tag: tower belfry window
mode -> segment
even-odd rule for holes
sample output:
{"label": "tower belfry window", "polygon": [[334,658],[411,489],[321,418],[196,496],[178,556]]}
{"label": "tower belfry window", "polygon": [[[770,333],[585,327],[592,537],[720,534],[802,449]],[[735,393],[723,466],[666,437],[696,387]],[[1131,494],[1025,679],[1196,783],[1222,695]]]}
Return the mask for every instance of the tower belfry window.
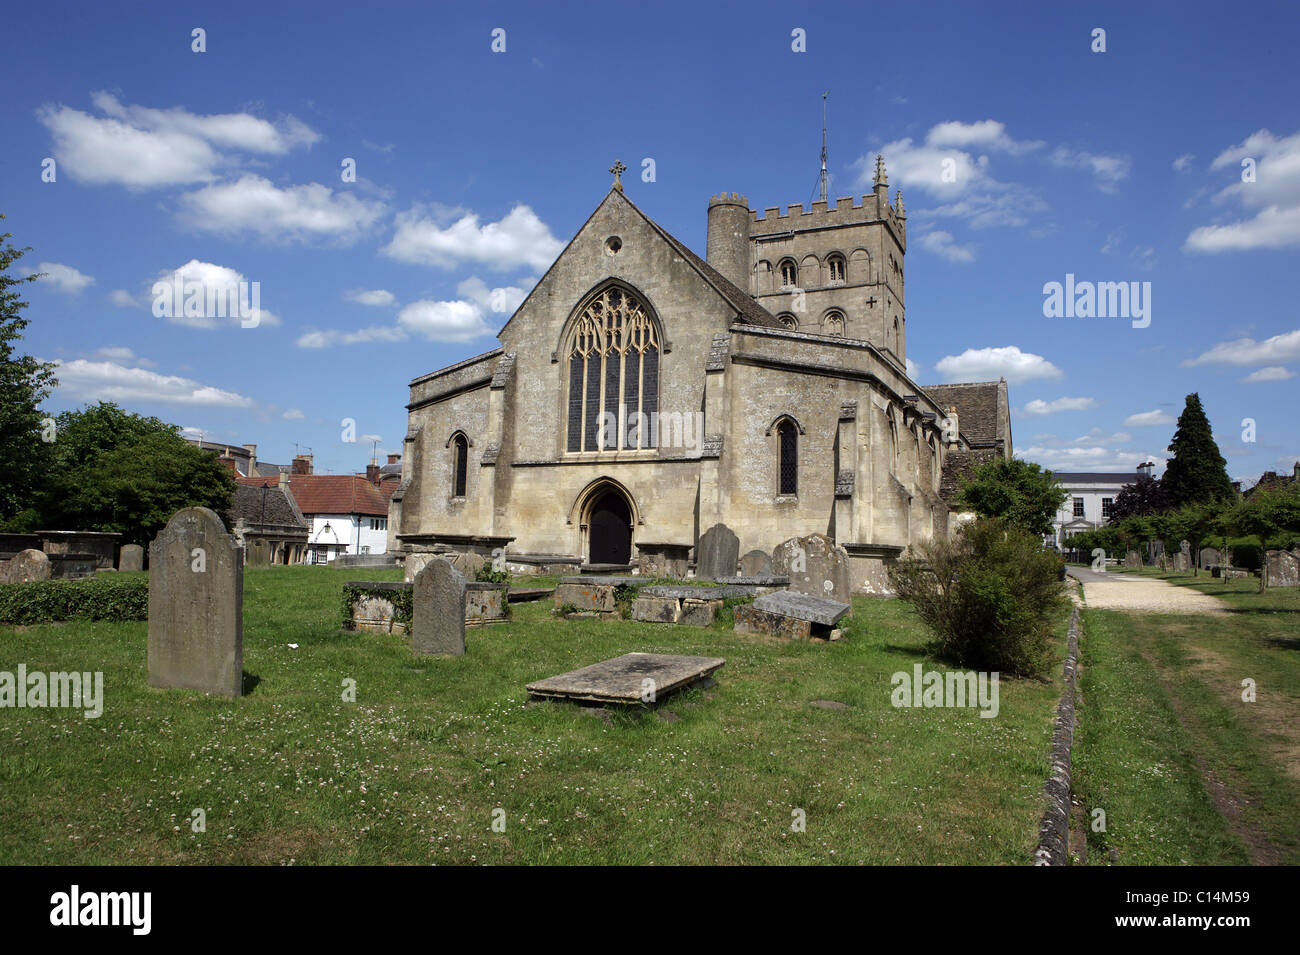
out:
{"label": "tower belfry window", "polygon": [[567,447],[568,452],[647,449],[657,446],[654,425],[657,421],[660,345],[657,329],[644,303],[623,289],[612,285],[599,292],[584,308],[575,323],[569,347],[569,389]]}
{"label": "tower belfry window", "polygon": [[797,267],[793,260],[786,260],[781,262],[780,266],[782,287],[794,287],[797,283]]}
{"label": "tower belfry window", "polygon": [[831,282],[841,282],[845,281],[846,270],[845,269],[845,261],[843,257],[838,255],[833,255],[828,259],[829,277]]}

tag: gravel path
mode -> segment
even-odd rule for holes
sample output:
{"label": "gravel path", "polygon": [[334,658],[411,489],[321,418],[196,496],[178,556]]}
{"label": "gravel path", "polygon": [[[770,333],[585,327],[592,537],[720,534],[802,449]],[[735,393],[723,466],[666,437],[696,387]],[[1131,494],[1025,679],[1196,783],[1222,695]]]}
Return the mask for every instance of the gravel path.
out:
{"label": "gravel path", "polygon": [[1132,612],[1225,614],[1230,612],[1226,604],[1216,598],[1185,587],[1178,587],[1161,580],[1115,572],[1100,573],[1089,569],[1070,567],[1066,571],[1082,583],[1086,605],[1089,609],[1109,609]]}

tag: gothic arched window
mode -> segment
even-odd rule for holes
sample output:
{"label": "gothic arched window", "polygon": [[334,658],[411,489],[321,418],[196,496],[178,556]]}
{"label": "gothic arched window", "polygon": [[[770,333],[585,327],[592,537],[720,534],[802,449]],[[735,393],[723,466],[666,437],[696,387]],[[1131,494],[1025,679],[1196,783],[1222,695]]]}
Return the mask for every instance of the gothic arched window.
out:
{"label": "gothic arched window", "polygon": [[798,331],[798,322],[796,317],[791,313],[783,313],[777,316],[778,320],[790,330],[794,331]]}
{"label": "gothic arched window", "polygon": [[824,334],[831,336],[844,336],[844,317],[842,313],[838,311],[829,312],[824,320]]}
{"label": "gothic arched window", "polygon": [[620,287],[610,286],[601,291],[585,306],[574,325],[568,350],[569,368],[569,390],[567,448],[569,452],[652,448],[656,446],[660,344],[657,329],[644,303]]}
{"label": "gothic arched window", "polygon": [[453,454],[453,497],[464,497],[466,493],[468,460],[468,443],[466,437],[462,434],[456,434],[452,440]]}
{"label": "gothic arched window", "polygon": [[781,421],[777,428],[779,451],[779,488],[778,493],[782,495],[797,495],[797,429],[794,423],[787,418]]}
{"label": "gothic arched window", "polygon": [[787,259],[780,262],[781,283],[783,287],[793,287],[797,285],[797,267],[793,259]]}

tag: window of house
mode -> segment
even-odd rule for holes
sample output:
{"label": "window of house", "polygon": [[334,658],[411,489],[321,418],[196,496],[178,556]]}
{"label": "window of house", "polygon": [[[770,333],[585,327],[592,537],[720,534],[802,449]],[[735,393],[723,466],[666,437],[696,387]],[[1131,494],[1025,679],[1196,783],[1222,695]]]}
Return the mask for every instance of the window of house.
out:
{"label": "window of house", "polygon": [[466,493],[468,452],[468,442],[464,435],[458,433],[453,440],[453,497],[464,497]]}
{"label": "window of house", "polygon": [[794,260],[788,259],[781,262],[780,267],[782,287],[794,287],[797,283],[797,267]]}
{"label": "window of house", "polygon": [[1078,518],[1084,518],[1084,499],[1081,497],[1075,497],[1073,500],[1073,517]]}
{"label": "window of house", "polygon": [[782,421],[778,427],[779,459],[779,495],[797,495],[797,429],[793,422],[787,419]]}
{"label": "window of house", "polygon": [[371,531],[387,530],[387,518],[371,518],[369,521],[369,527]]}
{"label": "window of house", "polygon": [[833,255],[828,258],[829,276],[831,282],[841,282],[845,281],[846,268],[844,257],[837,255]]}
{"label": "window of house", "polygon": [[1102,517],[1107,520],[1111,515],[1113,503],[1113,498],[1102,498]]}
{"label": "window of house", "polygon": [[611,286],[602,291],[584,308],[575,325],[569,350],[569,393],[567,447],[569,452],[644,449],[657,446],[651,416],[657,414],[660,347],[657,329],[644,303],[623,289]]}

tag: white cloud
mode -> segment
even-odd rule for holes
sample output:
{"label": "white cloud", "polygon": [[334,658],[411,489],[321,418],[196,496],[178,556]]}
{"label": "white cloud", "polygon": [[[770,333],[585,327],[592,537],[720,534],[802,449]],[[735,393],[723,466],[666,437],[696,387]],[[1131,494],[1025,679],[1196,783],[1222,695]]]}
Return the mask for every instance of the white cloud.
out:
{"label": "white cloud", "polygon": [[955,244],[951,233],[944,231],[935,231],[922,236],[919,244],[924,248],[950,261],[959,262],[969,262],[974,260],[975,256],[972,246]]}
{"label": "white cloud", "polygon": [[1041,445],[1015,449],[1015,457],[1037,463],[1053,472],[1091,472],[1104,471],[1136,473],[1136,465],[1147,460],[1155,460],[1157,464],[1163,464],[1164,457],[1152,457],[1129,450],[1087,443],[1057,447]]}
{"label": "white cloud", "polygon": [[250,408],[254,404],[250,398],[181,377],[164,375],[141,368],[127,368],[114,362],[78,359],[71,361],[55,361],[59,389],[79,398],[120,402],[145,402],[237,408]]}
{"label": "white cloud", "polygon": [[445,301],[420,300],[403,307],[397,318],[401,326],[432,341],[453,342],[468,342],[494,332],[485,322],[482,309],[474,303],[461,300]]}
{"label": "white cloud", "polygon": [[1004,377],[1010,383],[1019,383],[1036,379],[1054,379],[1062,377],[1061,370],[1041,356],[1024,352],[1015,346],[968,349],[958,356],[946,356],[937,363],[936,368],[948,383],[996,380]]}
{"label": "white cloud", "polygon": [[1041,141],[1016,141],[1006,135],[1005,124],[990,119],[973,123],[963,123],[959,121],[942,122],[932,127],[927,135],[927,144],[932,146],[965,148],[974,147],[1003,151],[1013,154],[1019,154],[1039,149],[1046,144]]}
{"label": "white cloud", "polygon": [[313,239],[331,239],[348,246],[358,240],[388,209],[383,202],[362,199],[343,191],[336,193],[326,186],[316,183],[280,188],[260,176],[247,173],[234,182],[218,183],[181,196],[184,222],[199,231],[230,235],[251,233],[271,241],[307,241]]}
{"label": "white cloud", "polygon": [[121,346],[106,346],[98,349],[93,353],[93,357],[106,361],[126,365],[133,365],[139,367],[155,367],[157,363],[151,360],[140,357],[129,347]]}
{"label": "white cloud", "polygon": [[1182,172],[1188,169],[1196,157],[1191,153],[1178,156],[1172,163],[1172,167],[1175,171]]}
{"label": "white cloud", "polygon": [[387,307],[397,305],[397,300],[393,293],[384,289],[374,290],[355,289],[344,292],[345,299],[364,305],[375,307]]}
{"label": "white cloud", "polygon": [[302,420],[305,416],[301,410],[297,409],[288,409],[282,414],[282,418],[286,420]]}
{"label": "white cloud", "polygon": [[382,444],[383,440],[381,435],[373,434],[364,434],[359,437],[362,442],[368,443],[372,442]]}
{"label": "white cloud", "polygon": [[138,304],[135,298],[128,292],[122,289],[117,289],[110,292],[108,297],[112,304],[119,307],[136,307]]}
{"label": "white cloud", "polygon": [[[75,268],[64,264],[48,262],[40,262],[35,273],[45,273],[38,281],[51,286],[60,293],[71,295],[78,295],[87,287],[95,282],[94,278],[81,272]],[[28,275],[33,274],[32,270],[23,268],[22,273]]]}
{"label": "white cloud", "polygon": [[517,205],[500,221],[480,225],[480,217],[470,212],[444,228],[417,208],[397,215],[394,238],[382,251],[386,256],[401,261],[447,268],[466,262],[477,262],[500,271],[526,266],[539,270],[548,268],[564,246],[527,205]]}
{"label": "white cloud", "polygon": [[202,115],[190,113],[179,107],[163,110],[124,105],[106,91],[92,94],[92,103],[105,116],[97,116],[65,106],[45,105],[36,114],[53,136],[53,152],[60,168],[76,180],[93,184],[118,184],[136,189],[214,181],[221,168],[235,164],[237,157],[219,150],[241,151],[263,155],[280,155],[298,146],[311,146],[320,136],[292,116],[278,125],[245,113]]}
{"label": "white cloud", "polygon": [[1030,416],[1039,416],[1051,414],[1063,411],[1074,411],[1087,410],[1097,406],[1097,401],[1090,397],[1062,397],[1049,402],[1039,399],[1028,402],[1021,413]]}
{"label": "white cloud", "polygon": [[1091,153],[1060,146],[1051,153],[1050,159],[1053,164],[1065,168],[1081,168],[1091,172],[1099,189],[1105,192],[1116,192],[1117,184],[1128,176],[1132,162],[1126,157]]}
{"label": "white cloud", "polygon": [[1261,342],[1245,337],[1233,341],[1220,343],[1193,359],[1183,362],[1184,367],[1206,364],[1249,365],[1279,364],[1284,362],[1300,360],[1300,328],[1292,331],[1273,336]]}
{"label": "white cloud", "polygon": [[1282,366],[1269,366],[1256,370],[1240,380],[1244,383],[1257,383],[1287,380],[1295,377],[1295,373]]}
{"label": "white cloud", "polygon": [[[151,292],[154,310],[173,323],[208,330],[223,326],[240,327],[243,320],[240,315],[241,307],[250,315],[253,308],[258,308],[258,325],[279,325],[279,318],[260,304],[260,283],[246,283],[245,277],[234,269],[193,259],[178,269],[160,272]],[[181,289],[179,302],[175,293],[178,279]]]}
{"label": "white cloud", "polygon": [[1124,426],[1141,427],[1173,424],[1176,420],[1164,411],[1157,409],[1148,412],[1136,413],[1129,416],[1123,422]]}
{"label": "white cloud", "polygon": [[510,316],[525,299],[535,280],[527,282],[527,288],[519,286],[508,286],[489,289],[484,281],[473,275],[457,285],[457,294],[478,306],[481,310]]}
{"label": "white cloud", "polygon": [[303,334],[296,340],[296,345],[301,348],[318,349],[340,345],[380,342],[388,343],[402,341],[408,337],[406,331],[397,326],[373,326],[352,331],[332,330],[311,331]]}
{"label": "white cloud", "polygon": [[[1280,139],[1266,129],[1261,129],[1239,144],[1230,147],[1215,158],[1210,167],[1215,173],[1230,170],[1234,181],[1215,195],[1212,202],[1221,205],[1236,204],[1239,208],[1238,214],[1254,211],[1254,217],[1200,226],[1190,233],[1183,248],[1188,251],[1213,253],[1261,248],[1279,249],[1300,246],[1300,132]],[[1241,181],[1244,160],[1253,160],[1255,164],[1254,182]]]}
{"label": "white cloud", "polygon": [[906,371],[909,378],[915,382],[918,378],[922,371],[922,366],[911,359],[912,358],[906,358]]}

